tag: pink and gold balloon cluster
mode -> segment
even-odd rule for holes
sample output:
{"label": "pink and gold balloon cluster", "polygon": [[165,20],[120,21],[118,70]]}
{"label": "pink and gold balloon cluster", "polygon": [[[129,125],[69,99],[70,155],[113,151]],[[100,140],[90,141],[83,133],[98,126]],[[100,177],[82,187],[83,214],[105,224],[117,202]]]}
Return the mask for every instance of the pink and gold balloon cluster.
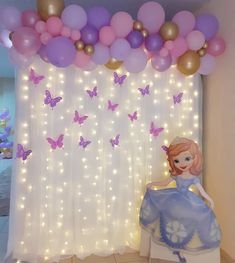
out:
{"label": "pink and gold balloon cluster", "polygon": [[196,17],[189,11],[180,11],[169,21],[165,22],[165,12],[161,5],[153,1],[143,4],[139,9],[136,21],[126,12],[118,12],[111,16],[107,9],[101,6],[95,6],[86,11],[81,6],[73,4],[65,7],[63,0],[37,0],[37,11],[27,10],[22,13],[14,7],[10,6],[3,7],[1,11],[0,23],[4,29],[0,35],[1,42],[9,47],[9,37],[13,45],[10,50],[10,57],[17,66],[24,66],[30,63],[30,58],[37,54],[45,61],[59,67],[67,67],[73,64],[77,67],[86,70],[91,70],[97,65],[104,65],[111,70],[115,70],[123,65],[127,71],[134,73],[141,72],[146,66],[149,59],[155,70],[162,72],[166,70],[172,65],[176,64],[179,71],[186,75],[197,73],[207,75],[212,72],[215,64],[215,57],[221,55],[225,49],[225,41],[217,35],[219,24],[217,18],[210,14],[204,14]]}

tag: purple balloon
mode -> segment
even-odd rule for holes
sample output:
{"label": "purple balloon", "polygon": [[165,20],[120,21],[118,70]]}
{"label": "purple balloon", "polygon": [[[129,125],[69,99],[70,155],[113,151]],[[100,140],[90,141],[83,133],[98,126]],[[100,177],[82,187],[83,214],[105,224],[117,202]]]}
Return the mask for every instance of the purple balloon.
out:
{"label": "purple balloon", "polygon": [[22,25],[25,26],[34,28],[35,25],[37,21],[41,20],[40,19],[36,11],[31,10],[27,10],[22,13]]}
{"label": "purple balloon", "polygon": [[38,54],[42,60],[48,63],[49,62],[48,57],[46,51],[46,46],[44,45],[43,44],[38,52]]}
{"label": "purple balloon", "polygon": [[129,53],[131,49],[131,47],[128,41],[125,39],[119,38],[121,39],[116,39],[111,46],[110,50],[111,52],[111,57],[112,57],[118,60],[124,60],[127,56]]}
{"label": "purple balloon", "polygon": [[13,31],[17,28],[21,26],[21,13],[16,7],[12,6],[6,6],[1,8],[0,24],[2,24],[3,25],[5,29],[12,31]]}
{"label": "purple balloon", "polygon": [[129,33],[127,37],[127,39],[131,46],[131,48],[139,48],[142,44],[144,40],[144,38],[141,32],[137,31],[133,31]]}
{"label": "purple balloon", "polygon": [[53,38],[48,42],[48,43],[46,47],[46,52],[49,62],[55,66],[63,68],[68,66],[72,64],[75,58],[76,54],[76,50],[74,45],[72,41],[69,39],[65,37],[61,36]]}
{"label": "purple balloon", "polygon": [[20,27],[15,30],[13,34],[12,41],[13,45],[17,51],[23,55],[30,56],[31,56],[37,53],[41,46],[40,38],[38,33],[33,29],[28,27]]}
{"label": "purple balloon", "polygon": [[143,49],[141,48],[137,48],[139,49],[132,49],[129,53],[129,54],[126,58],[124,62],[124,65],[127,71],[133,73],[138,73],[144,70],[146,66],[147,62],[147,56]]}
{"label": "purple balloon", "polygon": [[162,47],[164,43],[163,40],[159,34],[152,34],[148,36],[145,41],[145,46],[147,50],[151,52],[155,52],[159,51]]}
{"label": "purple balloon", "polygon": [[165,57],[162,57],[158,55],[155,55],[152,59],[151,61],[153,68],[160,72],[162,72],[166,70],[171,66],[172,60],[171,56],[169,55]]}
{"label": "purple balloon", "polygon": [[203,75],[209,75],[213,70],[215,66],[216,61],[215,57],[212,56],[208,54],[205,55],[205,56],[201,58],[201,62],[200,67],[198,70],[198,74],[199,73]]}
{"label": "purple balloon", "polygon": [[110,57],[110,52],[108,47],[100,43],[99,43],[95,45],[95,48],[94,46],[95,51],[92,57],[91,56],[92,61],[99,65],[101,65],[105,64],[109,61]]}
{"label": "purple balloon", "polygon": [[99,29],[102,27],[110,24],[111,16],[108,11],[103,7],[99,6],[95,6],[89,9],[87,14],[88,18],[88,24],[93,26],[98,29]]}
{"label": "purple balloon", "polygon": [[94,27],[90,25],[86,25],[81,31],[81,37],[84,43],[86,44],[90,44],[94,45],[98,42],[99,38],[99,34],[98,30]]}
{"label": "purple balloon", "polygon": [[210,40],[213,36],[215,36],[218,31],[219,27],[219,23],[216,17],[212,15],[208,14],[204,14],[197,17],[196,20],[195,30],[201,31],[205,36],[206,40]]}

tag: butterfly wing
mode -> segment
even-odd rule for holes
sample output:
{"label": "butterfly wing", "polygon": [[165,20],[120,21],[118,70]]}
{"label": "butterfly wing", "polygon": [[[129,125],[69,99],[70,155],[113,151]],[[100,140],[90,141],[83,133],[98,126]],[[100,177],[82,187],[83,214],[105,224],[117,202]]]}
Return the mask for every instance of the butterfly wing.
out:
{"label": "butterfly wing", "polygon": [[56,106],[58,102],[59,103],[62,99],[62,97],[56,97],[52,99],[51,100],[50,105],[52,108]]}
{"label": "butterfly wing", "polygon": [[49,90],[45,90],[45,96],[46,96],[44,100],[44,102],[46,105],[50,104],[52,99],[51,94]]}
{"label": "butterfly wing", "polygon": [[44,78],[44,76],[42,76],[38,75],[35,79],[34,84],[39,84]]}
{"label": "butterfly wing", "polygon": [[55,141],[51,138],[47,138],[47,140],[53,150],[57,148],[57,142]]}
{"label": "butterfly wing", "polygon": [[94,87],[92,92],[93,94],[93,96],[97,96],[98,95],[97,92],[97,87]]}
{"label": "butterfly wing", "polygon": [[167,146],[164,145],[160,147],[166,152],[167,154],[169,149]]}
{"label": "butterfly wing", "polygon": [[23,159],[24,162],[32,152],[31,150],[26,150],[28,151],[24,151],[22,159]]}
{"label": "butterfly wing", "polygon": [[122,85],[127,76],[128,75],[124,75],[120,77],[119,78],[119,84]]}
{"label": "butterfly wing", "polygon": [[80,136],[80,139],[79,146],[83,146],[84,142],[84,140],[83,136]]}
{"label": "butterfly wing", "polygon": [[140,92],[143,97],[145,94],[144,89],[140,88],[137,89],[140,91]]}
{"label": "butterfly wing", "polygon": [[79,116],[78,122],[80,125],[84,123],[84,121],[89,117],[87,116],[81,116],[80,118]]}
{"label": "butterfly wing", "polygon": [[93,96],[93,92],[90,90],[86,90],[86,91],[90,97],[91,99]]}
{"label": "butterfly wing", "polygon": [[120,83],[119,82],[119,77],[117,73],[115,72],[113,73],[114,79],[114,84]]}
{"label": "butterfly wing", "polygon": [[62,148],[63,146],[63,142],[64,136],[62,133],[58,138],[56,142],[58,148]]}
{"label": "butterfly wing", "polygon": [[154,134],[155,129],[154,124],[155,123],[151,122],[150,129],[150,134]]}
{"label": "butterfly wing", "polygon": [[154,137],[156,137],[165,129],[163,128],[156,128],[153,134]]}
{"label": "butterfly wing", "polygon": [[119,141],[120,135],[118,134],[115,138],[114,142],[116,146],[117,145],[119,144]]}
{"label": "butterfly wing", "polygon": [[150,88],[148,84],[145,88],[145,94],[148,94],[149,96],[150,92]]}
{"label": "butterfly wing", "polygon": [[83,146],[84,149],[92,142],[88,140],[86,141],[84,141]]}
{"label": "butterfly wing", "polygon": [[24,150],[22,145],[21,144],[17,144],[17,148],[16,157],[19,158],[23,157]]}
{"label": "butterfly wing", "polygon": [[74,114],[74,120],[73,118],[74,122],[78,122],[79,120],[79,116],[80,118],[78,111],[76,110]]}
{"label": "butterfly wing", "polygon": [[34,82],[35,76],[35,72],[31,67],[29,74],[29,80],[32,82]]}

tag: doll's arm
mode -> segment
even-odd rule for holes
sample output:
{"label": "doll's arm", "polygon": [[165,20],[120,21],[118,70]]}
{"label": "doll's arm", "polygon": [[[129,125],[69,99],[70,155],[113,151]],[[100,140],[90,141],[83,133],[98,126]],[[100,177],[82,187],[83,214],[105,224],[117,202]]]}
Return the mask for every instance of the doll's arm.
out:
{"label": "doll's arm", "polygon": [[206,193],[204,189],[200,183],[197,183],[195,184],[197,188],[202,196],[203,197],[209,202],[212,209],[214,209],[214,203],[211,197]]}
{"label": "doll's arm", "polygon": [[158,182],[152,182],[146,185],[147,188],[151,188],[155,186],[166,186],[171,182],[174,180],[170,177],[162,181]]}

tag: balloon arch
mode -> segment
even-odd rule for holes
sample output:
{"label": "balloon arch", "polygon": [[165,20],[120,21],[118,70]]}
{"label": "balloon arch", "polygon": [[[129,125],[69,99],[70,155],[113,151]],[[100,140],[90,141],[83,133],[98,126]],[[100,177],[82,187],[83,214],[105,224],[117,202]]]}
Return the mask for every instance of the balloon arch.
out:
{"label": "balloon arch", "polygon": [[136,73],[144,70],[149,60],[155,70],[161,72],[166,70],[172,65],[177,65],[178,70],[187,76],[196,73],[207,75],[211,73],[215,64],[215,57],[222,54],[225,49],[225,41],[217,35],[219,23],[216,17],[210,14],[203,14],[196,17],[189,11],[183,10],[174,15],[171,21],[165,22],[165,12],[161,5],[153,1],[144,3],[140,8],[137,15],[137,19],[133,19],[127,12],[118,12],[111,16],[108,10],[101,6],[95,6],[86,11],[81,6],[73,4],[65,7],[63,0],[37,0],[37,11],[29,10],[21,12],[13,6],[6,6],[1,9],[0,23],[3,29],[0,34],[1,43],[9,48],[10,58],[17,67],[27,67],[31,62],[31,58],[37,54],[46,62],[64,68],[72,65],[85,70],[91,70],[97,65],[103,65],[112,70],[116,70],[123,64],[127,72]]}

